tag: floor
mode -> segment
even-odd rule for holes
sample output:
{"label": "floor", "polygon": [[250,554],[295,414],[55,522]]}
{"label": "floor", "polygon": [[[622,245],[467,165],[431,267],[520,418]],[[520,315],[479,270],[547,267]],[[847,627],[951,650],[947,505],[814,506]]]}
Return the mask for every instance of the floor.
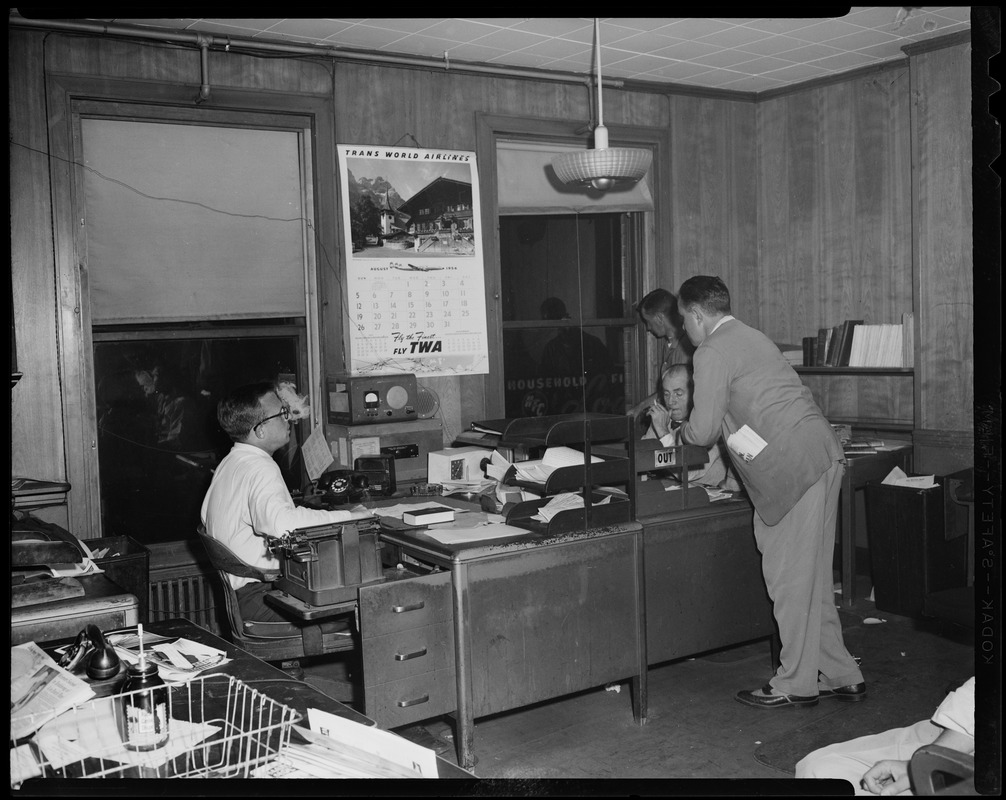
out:
{"label": "floor", "polygon": [[[703,779],[702,792],[711,788],[708,778],[727,779],[734,794],[743,782],[790,781],[792,765],[768,765],[758,747],[771,742],[786,742],[799,750],[800,737],[815,729],[818,743],[849,705],[826,699],[816,707],[773,710],[752,709],[735,701],[734,694],[741,689],[754,689],[764,684],[772,672],[769,645],[765,640],[652,667],[649,672],[649,714],[645,726],[634,724],[627,684],[604,687],[475,721],[476,774],[479,778],[500,780],[508,792],[524,794],[555,793],[554,781],[572,782],[580,794],[591,794],[592,779],[619,779],[630,782]],[[974,667],[973,641],[966,632],[920,625],[911,619],[878,611],[869,597],[859,597],[851,609],[841,609],[847,646],[861,661],[866,680],[881,692],[896,689],[900,681],[939,688],[972,675]],[[405,737],[436,750],[443,757],[456,763],[450,719],[441,717],[397,731]],[[309,676],[310,681],[342,700],[352,697],[351,676],[343,675],[325,686],[325,678]],[[911,721],[931,714],[933,688],[918,700],[918,710],[902,709]],[[864,707],[873,700],[874,710],[880,712],[883,696],[854,705]],[[869,578],[856,582],[863,593],[870,594]],[[886,717],[864,719],[863,726],[879,725]],[[617,783],[603,782],[604,792],[611,792]],[[857,730],[847,724],[833,726],[839,731]]]}

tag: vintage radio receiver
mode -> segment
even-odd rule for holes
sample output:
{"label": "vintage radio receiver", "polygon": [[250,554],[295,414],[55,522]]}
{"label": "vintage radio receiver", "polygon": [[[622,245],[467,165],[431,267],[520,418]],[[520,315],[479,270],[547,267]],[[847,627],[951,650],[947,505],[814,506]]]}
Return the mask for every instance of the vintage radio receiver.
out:
{"label": "vintage radio receiver", "polygon": [[366,376],[336,375],[328,378],[327,386],[328,400],[328,422],[334,424],[356,425],[384,423],[397,421],[414,420],[418,418],[418,390],[415,376],[410,374]]}
{"label": "vintage radio receiver", "polygon": [[279,560],[281,577],[274,582],[275,587],[311,605],[327,605],[351,600],[357,597],[357,587],[363,585],[385,581],[380,555],[379,524],[362,520],[358,522],[329,524],[298,529],[278,538],[270,536],[270,548]]}

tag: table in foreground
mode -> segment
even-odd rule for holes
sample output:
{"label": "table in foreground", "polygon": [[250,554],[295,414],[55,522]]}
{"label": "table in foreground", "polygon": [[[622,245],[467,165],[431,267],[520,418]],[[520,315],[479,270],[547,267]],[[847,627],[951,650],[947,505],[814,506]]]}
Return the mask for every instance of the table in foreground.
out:
{"label": "table in foreground", "polygon": [[[145,630],[165,636],[182,637],[226,652],[230,663],[204,671],[201,675],[229,675],[267,696],[272,700],[293,709],[306,717],[309,707],[364,725],[375,726],[375,721],[303,681],[295,680],[279,669],[186,619],[173,619],[146,625]],[[26,781],[17,793],[39,795],[122,794],[134,796],[139,791],[137,779],[90,781],[68,778],[48,778]],[[464,778],[474,780],[474,776],[448,761],[437,756],[438,775],[442,778]],[[52,655],[57,648],[72,642],[68,639],[42,643],[42,647]],[[161,784],[155,779],[145,781],[142,786]],[[231,778],[228,786],[233,786],[235,780],[242,784],[244,780]],[[297,787],[311,782],[299,781]]]}

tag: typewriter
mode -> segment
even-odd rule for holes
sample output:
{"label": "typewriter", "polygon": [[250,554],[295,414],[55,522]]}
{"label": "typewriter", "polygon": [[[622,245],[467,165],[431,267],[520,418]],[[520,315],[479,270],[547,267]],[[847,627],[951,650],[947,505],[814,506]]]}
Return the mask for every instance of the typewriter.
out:
{"label": "typewriter", "polygon": [[280,537],[270,537],[269,546],[280,562],[281,577],[274,582],[274,586],[310,605],[323,606],[355,599],[358,586],[385,581],[380,553],[379,524],[375,518],[301,528],[289,532]]}

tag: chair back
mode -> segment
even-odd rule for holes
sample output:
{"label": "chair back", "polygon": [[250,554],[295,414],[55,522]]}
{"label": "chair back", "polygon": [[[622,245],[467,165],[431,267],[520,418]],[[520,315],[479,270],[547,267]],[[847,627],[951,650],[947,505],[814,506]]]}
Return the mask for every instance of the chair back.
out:
{"label": "chair back", "polygon": [[302,639],[302,631],[294,623],[253,620],[244,620],[236,592],[231,586],[228,576],[233,575],[250,578],[264,582],[272,582],[278,576],[278,572],[267,571],[243,561],[226,545],[210,536],[202,524],[197,529],[211,564],[217,572],[223,592],[226,612],[226,621],[230,629],[230,639],[238,644],[247,645],[250,638],[280,640],[287,639],[294,640],[299,644]]}
{"label": "chair back", "polygon": [[280,576],[278,572],[267,571],[243,561],[226,545],[210,536],[204,526],[200,525],[197,530],[211,564],[217,572],[225,603],[225,614],[229,640],[266,661],[297,659],[307,656],[352,650],[355,646],[353,638],[344,634],[347,626],[344,620],[332,620],[319,623],[302,623],[279,621],[244,620],[236,592],[231,586],[229,576],[249,577],[264,582],[271,582]]}
{"label": "chair back", "polygon": [[909,779],[914,794],[925,796],[945,795],[950,796],[977,795],[974,778],[975,761],[973,756],[940,745],[930,744],[919,748],[913,755],[909,763]]}

